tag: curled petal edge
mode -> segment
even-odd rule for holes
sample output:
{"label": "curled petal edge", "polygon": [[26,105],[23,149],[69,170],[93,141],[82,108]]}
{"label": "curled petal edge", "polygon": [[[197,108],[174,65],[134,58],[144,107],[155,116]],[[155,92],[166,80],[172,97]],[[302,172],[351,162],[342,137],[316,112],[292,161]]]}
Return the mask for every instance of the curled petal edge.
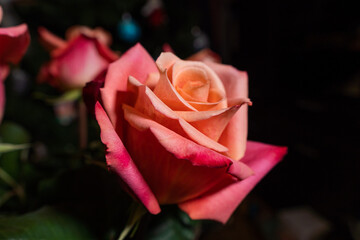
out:
{"label": "curled petal edge", "polygon": [[197,144],[194,142],[176,133],[152,120],[147,118],[135,109],[125,104],[123,106],[125,119],[128,121],[131,126],[140,131],[150,130],[155,137],[164,148],[169,152],[173,154],[176,158],[190,161],[193,166],[201,166],[217,168],[225,168],[228,174],[232,175],[239,180],[248,178],[253,174],[253,170],[244,163],[239,161],[235,161],[223,155],[212,150]]}
{"label": "curled petal edge", "polygon": [[105,111],[98,101],[95,106],[95,110],[96,118],[100,126],[101,132],[101,140],[107,146],[106,153],[106,160],[111,169],[117,173],[121,178],[129,187],[133,192],[136,197],[143,203],[150,213],[154,214],[158,214],[161,210],[158,202],[154,195],[125,148],[121,140],[118,136],[113,127]]}
{"label": "curled petal edge", "polygon": [[287,148],[260,143],[256,142],[248,141],[245,155],[241,161],[246,164],[254,170],[254,175],[246,179],[230,185],[216,192],[191,200],[179,204],[179,207],[188,214],[193,219],[210,219],[225,223],[226,223],[236,208],[261,179],[282,159],[287,152]]}

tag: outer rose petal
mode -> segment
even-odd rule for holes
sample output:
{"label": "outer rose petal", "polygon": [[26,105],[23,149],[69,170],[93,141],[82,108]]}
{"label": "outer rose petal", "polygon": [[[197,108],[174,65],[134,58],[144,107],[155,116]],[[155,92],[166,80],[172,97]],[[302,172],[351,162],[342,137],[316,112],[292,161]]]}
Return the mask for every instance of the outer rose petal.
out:
{"label": "outer rose petal", "polygon": [[160,204],[165,204],[176,203],[199,196],[201,194],[211,190],[214,186],[223,181],[232,182],[237,181],[232,176],[241,179],[247,178],[253,174],[252,170],[246,165],[241,162],[235,162],[225,156],[195,143],[183,137],[142,115],[134,109],[124,104],[125,118],[132,127],[128,128],[127,143],[127,147],[136,164],[159,201]]}
{"label": "outer rose petal", "polygon": [[192,219],[213,219],[225,223],[239,204],[246,196],[265,175],[269,171],[283,158],[287,151],[287,147],[279,147],[261,143],[248,141],[247,148],[245,156],[241,161],[248,165],[254,170],[255,174],[248,178],[239,182],[230,185],[216,192],[179,204],[179,206],[183,211],[187,212]]}
{"label": "outer rose petal", "polygon": [[17,64],[21,59],[25,53],[30,42],[30,36],[28,32],[27,24],[23,24],[14,27],[4,28],[0,28],[0,63],[10,63]]}
{"label": "outer rose petal", "polygon": [[[218,142],[229,148],[229,156],[235,160],[239,160],[244,154],[246,145],[247,135],[247,106],[243,106],[233,117],[228,124]],[[248,98],[248,80],[247,73],[239,71],[233,67],[226,65],[219,64],[208,62],[207,63],[217,74],[223,82],[228,100],[228,103],[232,102],[233,99],[242,98]]]}
{"label": "outer rose petal", "polygon": [[104,70],[113,59],[107,55],[103,55],[97,46],[97,39],[89,38],[83,35],[80,35],[66,46],[64,49],[59,49],[54,52],[54,59],[50,62],[49,69],[50,74],[56,78],[58,82],[58,84],[64,88],[77,88],[85,86],[86,83],[93,80],[100,72]]}
{"label": "outer rose petal", "polygon": [[176,112],[176,114],[186,121],[188,122],[198,130],[203,133],[207,136],[216,141],[217,142],[223,131],[228,124],[231,119],[234,115],[244,103],[251,103],[249,99],[244,99],[238,103],[240,104],[227,108],[221,109],[222,110],[210,111],[194,112],[188,111]]}
{"label": "outer rose petal", "polygon": [[91,29],[86,26],[77,25],[70,27],[66,32],[66,39],[69,40],[76,38],[78,35],[83,34],[89,37],[95,38],[100,42],[105,45],[109,46],[112,42],[112,38],[110,33],[99,27],[95,28],[96,29]]}
{"label": "outer rose petal", "polygon": [[122,179],[130,188],[136,196],[152,214],[156,214],[160,212],[160,208],[158,203],[152,192],[143,178],[141,174],[138,170],[124,146],[122,142],[115,131],[107,115],[102,107],[100,103],[96,103],[95,109],[96,117],[101,129],[101,139],[103,143],[107,146],[107,152],[106,157],[107,163]]}
{"label": "outer rose petal", "polygon": [[118,99],[118,91],[127,91],[127,82],[130,75],[134,77],[142,83],[146,83],[145,82],[149,73],[156,72],[158,71],[154,61],[144,48],[140,44],[136,44],[136,45],[123,54],[120,59],[110,65],[106,76],[104,88],[101,90],[101,94],[103,105],[105,109],[108,114],[111,121],[114,126],[121,125],[122,118],[118,116],[122,116],[122,109],[117,105]]}
{"label": "outer rose petal", "polygon": [[38,30],[38,32],[40,36],[40,41],[45,48],[50,51],[54,50],[55,49],[62,48],[66,47],[66,41],[60,38],[49,31],[45,28],[43,27],[39,27]]}

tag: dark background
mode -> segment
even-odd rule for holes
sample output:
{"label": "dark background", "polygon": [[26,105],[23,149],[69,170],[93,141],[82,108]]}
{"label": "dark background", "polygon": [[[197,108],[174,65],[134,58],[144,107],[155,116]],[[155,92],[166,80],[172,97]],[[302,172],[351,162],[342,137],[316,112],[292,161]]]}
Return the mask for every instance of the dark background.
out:
{"label": "dark background", "polygon": [[117,26],[124,12],[129,12],[140,27],[142,34],[139,40],[155,59],[161,51],[163,43],[169,43],[177,55],[184,58],[197,51],[193,44],[196,37],[190,32],[193,27],[198,26],[208,38],[210,48],[221,56],[224,63],[233,65],[239,69],[247,71],[249,76],[249,95],[254,104],[249,110],[249,139],[276,145],[288,146],[289,150],[283,161],[256,187],[251,196],[261,200],[266,207],[275,215],[280,210],[302,206],[308,206],[332,224],[331,231],[325,239],[352,239],[349,228],[349,221],[360,219],[360,146],[360,121],[359,117],[360,103],[360,32],[359,7],[349,1],[256,1],[218,0],[164,1],[162,10],[165,17],[160,27],[151,25],[149,19],[141,15],[140,10],[146,1],[97,1],[93,0],[65,1],[56,0],[52,1],[38,0],[40,1],[14,1],[13,7],[18,15],[19,20],[28,23],[32,36],[32,45],[21,66],[25,69],[30,76],[35,76],[40,66],[47,58],[46,52],[38,45],[36,30],[38,26],[44,26],[62,37],[66,29],[75,24],[88,25],[92,27],[101,26],[112,33],[114,37],[113,49],[123,51],[134,44],[122,40],[117,31]]}

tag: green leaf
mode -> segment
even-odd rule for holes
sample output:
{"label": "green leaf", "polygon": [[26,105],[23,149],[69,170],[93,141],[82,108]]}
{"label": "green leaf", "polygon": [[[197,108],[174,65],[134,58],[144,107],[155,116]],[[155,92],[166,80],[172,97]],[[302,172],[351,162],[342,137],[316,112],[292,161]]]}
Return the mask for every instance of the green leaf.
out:
{"label": "green leaf", "polygon": [[65,239],[82,240],[95,239],[88,230],[81,222],[67,214],[50,207],[44,207],[39,210],[20,216],[6,217],[4,216],[0,217],[0,239],[21,239],[27,240],[44,239],[61,240]]}
{"label": "green leaf", "polygon": [[[21,126],[17,124],[10,122],[3,122],[0,127],[0,141],[6,145],[1,144],[0,149],[0,166],[15,179],[19,178],[20,167],[21,169],[20,158],[23,157],[28,156],[21,153],[23,152],[13,150],[18,150],[28,148],[24,146],[30,142],[30,136],[27,130]],[[13,144],[12,146],[7,144]]]}
{"label": "green leaf", "polygon": [[30,145],[28,144],[12,144],[4,143],[0,143],[0,153],[4,153],[14,151],[26,149],[30,147]]}
{"label": "green leaf", "polygon": [[2,142],[10,143],[15,144],[21,144],[28,143],[30,140],[30,136],[26,129],[25,129],[17,124],[10,122],[3,122],[0,127],[0,137]]}

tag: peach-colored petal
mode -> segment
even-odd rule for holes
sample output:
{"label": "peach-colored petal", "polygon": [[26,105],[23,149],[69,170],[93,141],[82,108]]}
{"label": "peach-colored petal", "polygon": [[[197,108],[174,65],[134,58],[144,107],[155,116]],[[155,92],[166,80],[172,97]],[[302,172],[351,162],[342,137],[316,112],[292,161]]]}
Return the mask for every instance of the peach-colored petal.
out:
{"label": "peach-colored petal", "polygon": [[0,28],[0,63],[8,63],[17,64],[21,59],[25,53],[30,43],[30,36],[28,30],[27,24],[22,24],[14,27]]}
{"label": "peach-colored petal", "polygon": [[[203,63],[202,62],[190,61],[178,61],[173,65],[172,76],[172,82],[174,86],[178,86],[178,83],[179,79],[182,79],[182,75],[189,72],[194,72],[198,73],[197,76],[193,76],[197,79],[205,77],[208,81],[210,85],[210,89],[216,89],[221,97],[222,98],[224,98],[226,94],[224,86],[221,80],[216,74],[213,70]],[[185,77],[189,82],[189,80],[193,81],[192,76],[185,76]]]}
{"label": "peach-colored petal", "polygon": [[148,76],[147,81],[146,79],[145,85],[147,86],[152,90],[154,90],[156,86],[157,85],[160,78],[160,76],[159,72],[153,72],[155,73],[150,73]]}
{"label": "peach-colored petal", "polygon": [[64,48],[66,45],[66,41],[55,35],[43,27],[40,27],[39,26],[38,31],[40,37],[40,41],[43,45],[48,51],[51,51],[58,48]]}
{"label": "peach-colored petal", "polygon": [[[200,62],[183,61],[170,52],[167,52],[160,55],[156,62],[160,72],[160,78],[154,89],[154,93],[167,105],[172,109],[178,111],[186,111],[190,110],[195,111],[199,110],[201,111],[214,110],[228,107],[227,105],[224,86],[213,70],[204,64]],[[188,81],[192,79],[195,81]]]}
{"label": "peach-colored petal", "polygon": [[251,101],[248,99],[243,99],[243,101],[239,102],[238,105],[233,106],[228,108],[225,108],[220,110],[212,111],[190,112],[191,111],[176,112],[176,114],[186,121],[188,122],[198,130],[203,133],[207,136],[216,141],[218,140],[226,126],[227,126],[229,122],[234,115],[244,103],[248,103]]}
{"label": "peach-colored petal", "polygon": [[[183,98],[187,100],[188,104],[200,111],[204,111],[221,109],[227,107],[227,105],[225,89],[222,82],[213,70],[203,63],[202,62],[186,61],[176,61],[172,67],[172,77],[172,83]],[[203,96],[204,98],[200,97]]]}
{"label": "peach-colored petal", "polygon": [[194,141],[201,145],[209,148],[219,152],[226,152],[228,149],[215,141],[209,138],[205,135],[192,126],[187,122],[179,117],[175,112],[166,105],[148,88],[144,85],[142,85],[138,82],[137,84],[135,79],[131,77],[129,79],[131,85],[138,88],[138,97],[135,105],[135,109],[139,111],[155,121],[177,133]]}
{"label": "peach-colored petal", "polygon": [[198,102],[192,101],[188,101],[189,104],[193,107],[199,111],[209,111],[222,109],[227,107],[228,106],[226,98],[223,98],[223,99],[217,102],[209,103]]}
{"label": "peach-colored petal", "polygon": [[96,103],[95,109],[96,117],[101,129],[101,141],[105,144],[107,148],[106,159],[108,166],[119,175],[122,179],[129,187],[135,195],[144,205],[151,213],[156,214],[160,212],[160,208],[158,203],[151,190],[136,166],[125,148],[122,142],[119,138],[112,125],[107,115],[102,107],[100,103]]}
{"label": "peach-colored petal", "polygon": [[177,56],[170,52],[162,52],[158,58],[157,57],[156,64],[160,72],[164,72],[172,66],[175,62],[180,60]]}
{"label": "peach-colored petal", "polygon": [[[233,117],[230,121],[219,140],[219,143],[223,144],[229,148],[229,156],[235,160],[239,160],[244,154],[246,145],[247,135],[247,106],[243,106]],[[233,67],[226,65],[219,64],[207,62],[209,63],[205,63],[210,66],[216,73],[224,84],[226,93],[228,99],[229,99],[228,103],[236,103],[234,100],[248,97],[248,80],[247,73],[239,71]]]}
{"label": "peach-colored petal", "polygon": [[171,203],[175,203],[185,199],[191,199],[211,189],[211,187],[222,181],[235,182],[234,176],[239,179],[247,178],[253,174],[252,170],[244,164],[240,162],[235,162],[223,155],[195,143],[181,136],[141,114],[133,108],[124,104],[125,119],[129,122],[132,127],[128,129],[127,142],[127,148],[147,182],[161,204]]}
{"label": "peach-colored petal", "polygon": [[168,76],[167,72],[161,72],[160,74],[160,78],[154,90],[154,92],[158,98],[162,101],[169,107],[173,110],[178,111],[197,111],[197,109],[193,107],[184,99],[183,99],[173,86],[168,78]]}
{"label": "peach-colored petal", "polygon": [[135,46],[131,48],[120,57],[121,58],[109,65],[108,72],[106,76],[104,88],[100,90],[104,108],[108,114],[111,121],[114,126],[121,125],[121,119],[118,117],[122,115],[122,109],[116,104],[118,101],[118,91],[127,91],[127,82],[130,75],[134,77],[142,83],[146,81],[148,74],[158,71],[154,61],[144,48],[140,44],[136,44]]}
{"label": "peach-colored petal", "polygon": [[192,66],[181,70],[174,79],[173,77],[172,82],[175,88],[184,99],[188,101],[206,102],[208,101],[210,86],[210,82],[204,69],[193,67]]}
{"label": "peach-colored petal", "polygon": [[179,204],[179,206],[183,211],[187,212],[192,219],[210,219],[219,221],[225,223],[239,204],[255,186],[283,157],[287,151],[287,147],[279,147],[266,144],[248,141],[247,150],[242,162],[250,166],[254,170],[255,174],[252,176],[246,179],[219,190],[195,199]]}

